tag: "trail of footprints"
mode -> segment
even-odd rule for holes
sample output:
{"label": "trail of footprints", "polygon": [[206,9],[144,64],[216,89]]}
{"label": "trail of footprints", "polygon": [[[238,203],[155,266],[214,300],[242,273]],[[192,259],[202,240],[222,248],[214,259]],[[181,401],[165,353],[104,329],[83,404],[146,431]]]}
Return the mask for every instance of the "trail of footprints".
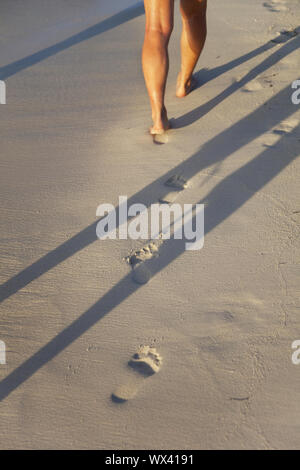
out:
{"label": "trail of footprints", "polygon": [[[151,241],[141,248],[135,251],[125,258],[125,261],[132,267],[132,279],[139,284],[145,284],[151,279],[151,272],[147,266],[147,261],[159,256],[159,249],[163,242],[161,238],[161,234],[158,234],[158,238],[154,241]],[[175,200],[180,192],[188,187],[188,181],[181,175],[174,174],[163,184],[173,190],[163,195],[159,199],[160,203],[172,204]]]}
{"label": "trail of footprints", "polygon": [[[118,387],[111,397],[114,402],[123,403],[135,397],[146,378],[160,371],[162,363],[162,359],[156,349],[149,346],[141,346],[128,362],[128,366],[131,371],[126,381]],[[132,269],[132,277],[133,281],[139,284],[145,284],[151,279],[151,272],[146,263],[159,255],[159,249],[163,242],[162,238],[154,241],[150,241],[140,249],[136,250],[126,257],[125,260]],[[188,187],[188,181],[181,175],[176,174],[170,177],[164,184],[167,187],[171,188],[171,192],[168,192],[159,198],[159,202],[169,204],[173,203],[180,192]],[[272,129],[272,134],[267,134],[265,138],[271,135],[291,134],[295,129],[299,127],[299,120],[292,118],[282,121],[282,122]],[[270,142],[268,146],[273,146],[277,142]]]}
{"label": "trail of footprints", "polygon": [[[292,39],[297,36],[300,32],[300,27],[293,29],[283,29],[277,32],[275,38],[271,39],[271,42],[277,44],[281,44],[286,42]],[[257,79],[251,81],[245,85],[242,89],[242,91],[247,92],[256,92],[264,88],[264,85],[267,84],[272,87],[272,80],[266,80],[262,76],[261,80]],[[264,3],[263,5],[272,12],[283,12],[288,10],[287,4],[287,0],[271,0]]]}
{"label": "trail of footprints", "polygon": [[[274,86],[273,82],[275,77],[278,75],[278,72],[271,75],[264,75],[250,81],[243,86],[242,89],[243,92],[257,92],[261,90],[267,86],[272,87]],[[271,40],[271,42],[278,44],[284,43],[288,41],[297,36],[300,32],[300,27],[294,29],[288,29],[290,30],[285,29],[278,31],[276,37]],[[281,64],[285,63],[284,64],[286,68],[294,67],[298,66],[296,62],[289,58],[281,59]],[[239,82],[241,78],[239,77],[235,77],[232,82]]]}
{"label": "trail of footprints", "polygon": [[[125,382],[120,385],[111,395],[112,401],[119,403],[123,403],[134,398],[143,384],[145,379],[159,372],[163,360],[155,348],[148,346],[141,346],[128,362],[128,367],[131,372]],[[141,248],[133,252],[124,259],[130,266],[132,270],[132,277],[133,281],[139,284],[145,284],[151,279],[151,272],[147,266],[147,262],[154,258],[159,256],[159,249],[163,242],[162,238],[148,243]],[[174,174],[163,184],[172,190],[159,198],[159,202],[170,204],[174,202],[180,192],[188,187],[188,181],[181,175]],[[265,139],[271,135],[291,134],[300,124],[299,119],[291,118],[280,122],[276,127],[272,129],[272,134],[266,134]],[[266,143],[266,146],[273,146],[276,142]]]}
{"label": "trail of footprints", "polygon": [[[146,379],[160,371],[162,364],[162,359],[156,349],[146,345],[140,347],[128,362],[128,368],[130,372],[125,382],[123,383],[113,392],[111,397],[114,402],[123,403],[134,398]],[[151,279],[151,272],[147,266],[147,262],[155,257],[159,257],[159,249],[163,242],[160,238],[159,240],[151,241],[141,248],[135,251],[124,259],[130,266],[132,270],[132,277],[133,281],[139,284],[145,284]],[[188,184],[187,180],[181,175],[174,174],[164,184],[171,189],[159,198],[159,203],[172,204],[178,196],[179,192],[187,188]],[[299,126],[299,121],[294,119],[289,119],[281,123],[273,130],[273,134],[287,134],[292,132],[295,128]],[[299,34],[299,28],[292,30],[283,30],[277,33],[276,38],[272,39],[272,42],[280,44],[286,42]],[[273,12],[282,12],[288,9],[285,0],[272,0],[264,3],[264,6]],[[243,91],[252,92],[256,92],[262,89],[263,87],[259,80],[254,80],[243,86]],[[165,134],[153,137],[156,144],[164,144],[168,142],[168,136],[166,132]]]}
{"label": "trail of footprints", "polygon": [[[128,363],[128,367],[130,372],[125,382],[120,385],[111,395],[112,401],[118,403],[123,403],[134,398],[146,379],[160,371],[162,363],[162,359],[156,349],[146,345],[140,347],[136,353],[131,358]],[[135,251],[124,259],[130,266],[132,270],[132,277],[134,281],[139,284],[144,284],[148,282],[151,277],[151,273],[147,266],[147,262],[153,258],[159,256],[159,248],[163,241],[159,239],[150,242],[140,249]],[[180,191],[186,189],[188,185],[187,180],[181,175],[172,175],[164,184],[173,190],[162,196],[159,201],[167,204],[174,202]]]}
{"label": "trail of footprints", "polygon": [[125,259],[132,268],[132,279],[138,284],[146,284],[150,280],[151,276],[151,271],[147,268],[146,262],[154,257],[158,256],[159,247],[161,243],[161,239],[155,243],[151,242],[140,249],[134,252]]}

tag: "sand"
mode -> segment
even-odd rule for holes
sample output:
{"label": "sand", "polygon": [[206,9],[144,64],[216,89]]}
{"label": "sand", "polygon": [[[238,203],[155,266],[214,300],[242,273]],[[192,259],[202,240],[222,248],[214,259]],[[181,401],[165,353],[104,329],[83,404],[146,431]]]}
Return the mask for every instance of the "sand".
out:
{"label": "sand", "polygon": [[[1,31],[0,80],[6,81],[6,105],[0,104],[1,160],[0,340],[6,345],[6,364],[0,364],[0,449],[299,449],[300,433],[300,365],[292,364],[292,343],[300,338],[299,173],[300,107],[291,102],[292,82],[299,78],[299,34],[280,33],[300,27],[300,5],[297,0],[273,1],[216,0],[209,2],[209,32],[207,44],[196,72],[197,88],[184,100],[175,99],[175,86],[179,63],[180,19],[177,6],[175,28],[170,46],[171,65],[166,101],[173,127],[164,142],[154,142],[147,132],[151,120],[140,64],[140,54],[144,24],[141,3],[119,1],[106,10],[107,2],[71,0],[67,2],[28,0],[25,9],[22,1],[1,1]],[[175,174],[189,183],[177,196],[176,202],[205,204],[205,242],[202,250],[187,252],[181,240],[163,240],[154,256],[147,256],[146,240],[98,240],[96,236],[96,208],[103,203],[118,204],[119,195],[126,195],[130,203],[155,204],[172,190],[164,184]],[[140,347],[154,347],[162,361],[158,372],[146,378],[127,364]],[[119,389],[127,398],[120,403],[112,400],[112,394]],[[140,252],[140,260],[134,267],[127,259]]]}

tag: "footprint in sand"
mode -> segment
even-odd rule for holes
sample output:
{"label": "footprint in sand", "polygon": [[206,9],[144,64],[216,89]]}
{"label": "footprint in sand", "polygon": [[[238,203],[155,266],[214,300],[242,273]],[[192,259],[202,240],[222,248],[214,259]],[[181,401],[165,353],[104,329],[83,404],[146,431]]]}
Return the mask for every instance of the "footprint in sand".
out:
{"label": "footprint in sand", "polygon": [[150,259],[158,255],[158,246],[155,242],[150,242],[149,244],[138,250],[137,250],[130,255],[125,258],[126,261],[133,267],[134,267],[138,264]]}
{"label": "footprint in sand", "polygon": [[146,262],[156,256],[158,256],[158,252],[159,248],[157,243],[151,242],[149,244],[138,250],[134,252],[130,255],[125,258],[125,260],[132,268],[132,277],[135,282],[139,284],[145,284],[150,280],[151,276],[151,272],[147,267]]}
{"label": "footprint in sand", "polygon": [[278,143],[280,139],[280,136],[274,133],[266,133],[261,136],[261,142],[262,146],[267,148],[271,148],[275,147]]}
{"label": "footprint in sand", "polygon": [[249,82],[242,88],[242,91],[247,92],[253,92],[261,90],[263,88],[261,84],[258,80],[253,80]]}
{"label": "footprint in sand", "polygon": [[172,204],[176,199],[180,191],[185,190],[188,186],[188,181],[181,175],[173,174],[163,185],[173,188],[173,191],[168,192],[170,193],[165,194],[159,198],[159,202],[163,203],[164,204]]}
{"label": "footprint in sand", "polygon": [[285,134],[289,134],[293,132],[298,126],[299,128],[300,121],[297,119],[293,119],[293,118],[281,122],[277,127],[273,129],[273,133],[282,135]]}
{"label": "footprint in sand", "polygon": [[116,391],[112,393],[111,397],[114,402],[123,403],[134,398],[146,379],[159,371],[162,364],[162,359],[156,349],[148,346],[141,346],[128,362],[128,366],[131,370],[130,376],[124,384],[118,387]]}
{"label": "footprint in sand", "polygon": [[262,76],[257,80],[253,80],[247,83],[242,89],[243,92],[256,92],[261,90],[267,87],[273,87],[273,80],[277,73],[274,73],[270,75]]}
{"label": "footprint in sand", "polygon": [[271,40],[271,42],[281,44],[279,43],[284,43],[291,39],[295,37],[299,34],[299,31],[296,29],[289,29],[291,30],[286,30],[278,31],[275,38]]}
{"label": "footprint in sand", "polygon": [[169,139],[169,137],[167,131],[162,134],[154,134],[153,137],[153,143],[157,144],[158,145],[162,145],[168,143]]}
{"label": "footprint in sand", "polygon": [[169,123],[169,128],[161,133],[162,134],[154,134],[152,135],[154,144],[161,145],[165,144],[169,142],[170,134],[170,133],[172,129],[174,120],[170,118]]}
{"label": "footprint in sand", "polygon": [[182,190],[186,189],[188,187],[188,183],[186,179],[181,175],[174,174],[164,183],[166,186],[171,187],[175,189]]}
{"label": "footprint in sand", "polygon": [[[155,243],[151,242],[142,248],[134,252],[125,258],[125,259],[132,268],[132,277],[135,282],[142,285],[147,283],[151,277],[151,272],[147,266],[147,261],[151,260],[154,256],[158,256],[159,247],[162,242],[161,232],[152,238],[160,240]],[[174,174],[163,184],[174,189],[158,199],[160,203],[171,204],[174,202],[180,192],[188,187],[188,182],[182,175]]]}
{"label": "footprint in sand", "polygon": [[272,1],[265,2],[263,5],[272,12],[280,12],[287,11],[288,9],[286,5],[286,1],[284,0],[270,0]]}

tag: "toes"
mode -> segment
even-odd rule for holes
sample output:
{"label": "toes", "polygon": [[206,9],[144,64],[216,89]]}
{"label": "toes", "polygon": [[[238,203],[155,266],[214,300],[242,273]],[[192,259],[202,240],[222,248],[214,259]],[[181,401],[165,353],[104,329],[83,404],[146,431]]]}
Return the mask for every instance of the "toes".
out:
{"label": "toes", "polygon": [[142,346],[132,357],[128,364],[135,369],[143,375],[151,375],[156,373],[160,370],[162,363],[162,359],[158,352],[157,352],[155,348],[152,348],[148,346]]}

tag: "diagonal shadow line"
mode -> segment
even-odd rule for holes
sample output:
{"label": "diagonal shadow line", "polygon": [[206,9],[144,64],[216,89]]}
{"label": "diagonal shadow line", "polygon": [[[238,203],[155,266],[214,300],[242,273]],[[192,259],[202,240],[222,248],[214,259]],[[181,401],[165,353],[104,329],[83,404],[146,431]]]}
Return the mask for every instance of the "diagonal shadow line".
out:
{"label": "diagonal shadow line", "polygon": [[[185,177],[188,179],[204,169],[221,161],[252,140],[262,134],[266,132],[291,113],[286,109],[282,109],[281,114],[268,112],[266,103],[240,121],[224,131],[212,139],[204,145],[201,151],[201,159],[199,159],[199,151],[157,179],[128,199],[128,205],[143,202],[147,207],[156,202],[153,197],[153,194],[167,195],[168,189],[160,186],[172,173],[184,173]],[[83,230],[11,278],[0,286],[0,303],[33,281],[76,253],[87,247],[92,243],[98,240],[96,234],[97,220]],[[273,97],[268,103],[268,107],[276,106],[277,101],[285,100],[290,103],[289,89],[286,88]],[[119,206],[116,210],[118,221]],[[225,149],[220,154],[220,148]]]}
{"label": "diagonal shadow line", "polygon": [[[192,90],[196,90],[206,83],[210,81],[240,65],[265,52],[281,44],[288,42],[293,36],[289,37],[283,31],[280,36],[280,42],[277,37],[271,40],[251,51],[238,58],[232,60],[225,64],[218,66],[213,69],[203,68],[194,73],[194,77],[196,81],[195,87],[194,85]],[[300,27],[295,27],[296,32]]]}
{"label": "diagonal shadow line", "polygon": [[[219,183],[205,198],[208,203],[205,220],[206,229],[205,234],[209,233],[248,201],[296,158],[299,154],[295,147],[288,155],[285,143],[291,136],[282,136],[278,148],[282,147],[282,158],[274,158],[274,148],[267,148],[256,157],[241,168],[235,171]],[[37,371],[56,356],[93,326],[102,318],[138,290],[141,286],[130,281],[131,276],[130,272],[117,284],[77,319],[0,382],[0,401],[6,398],[10,393],[27,380]],[[162,245],[159,259],[154,259],[147,262],[149,268],[155,276],[185,251],[185,240],[168,240]],[[235,182],[245,180],[250,181],[249,191],[241,192],[237,189],[232,199],[224,205],[224,191],[228,188],[236,188]],[[201,158],[203,150],[199,150],[197,157]],[[223,203],[222,211],[219,210]],[[204,201],[199,200],[199,204]]]}
{"label": "diagonal shadow line", "polygon": [[[195,90],[199,88],[206,83],[214,79],[232,69],[271,49],[281,44],[285,43],[289,41],[290,37],[285,34],[285,32],[282,32],[280,38],[280,42],[278,42],[278,37],[276,37],[276,40],[271,40],[264,44],[238,58],[232,60],[225,64],[218,66],[213,69],[203,68],[194,73],[194,77],[196,81],[196,85],[192,88]],[[295,31],[299,29],[298,26]]]}
{"label": "diagonal shadow line", "polygon": [[259,55],[275,47],[275,43],[268,41],[268,42],[245,54],[226,63],[216,67],[212,69],[206,68],[201,69],[194,73],[194,77],[196,81],[196,85],[192,87],[194,91],[199,88],[206,83],[213,80],[223,74],[233,69]]}
{"label": "diagonal shadow line", "polygon": [[60,42],[7,65],[0,68],[0,79],[4,80],[20,71],[36,64],[44,60],[81,42],[108,31],[143,14],[144,12],[144,7],[142,2],[138,2],[137,4],[122,11],[104,20],[99,23],[88,28]]}
{"label": "diagonal shadow line", "polygon": [[179,118],[172,120],[172,124],[174,128],[181,128],[190,125],[209,112],[217,105],[229,97],[248,83],[277,63],[289,54],[300,48],[300,37],[296,37],[290,41],[272,54],[251,70],[240,80],[232,84],[218,95],[208,102],[185,114]]}

